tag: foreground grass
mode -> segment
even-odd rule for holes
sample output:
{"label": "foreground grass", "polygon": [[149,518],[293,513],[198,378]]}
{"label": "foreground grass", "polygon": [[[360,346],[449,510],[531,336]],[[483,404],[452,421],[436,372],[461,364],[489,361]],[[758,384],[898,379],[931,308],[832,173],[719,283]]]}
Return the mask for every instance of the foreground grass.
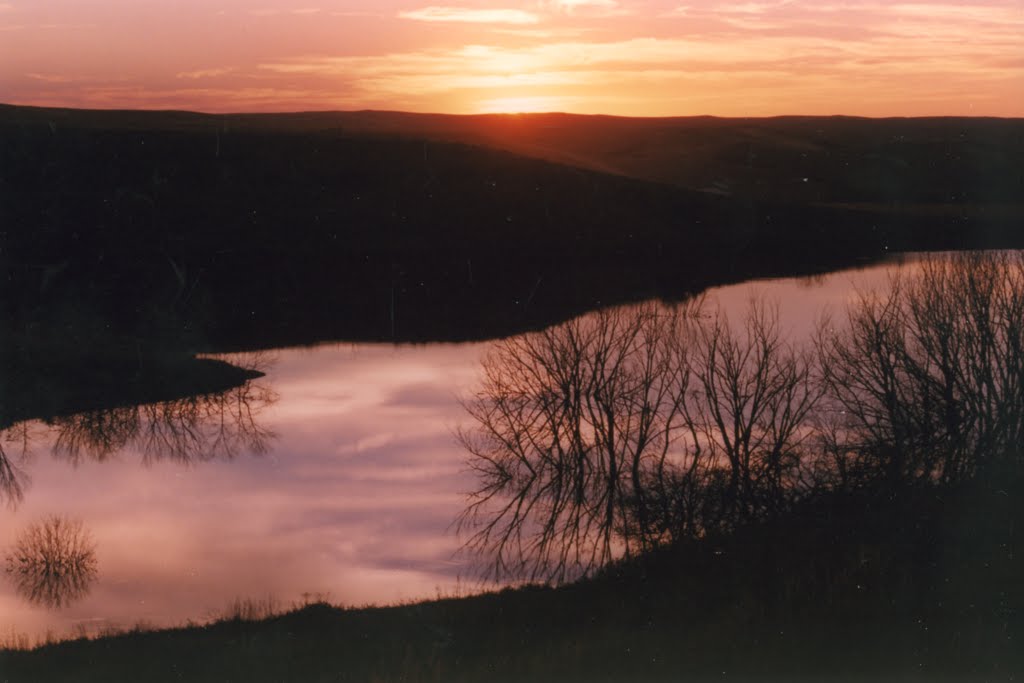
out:
{"label": "foreground grass", "polygon": [[833,498],[808,505],[793,516],[622,563],[593,578],[558,588],[533,586],[482,595],[382,608],[342,609],[322,602],[257,621],[260,610],[237,610],[234,617],[211,625],[52,644],[29,651],[0,651],[0,680],[11,681],[243,681],[496,681],[777,680],[1010,680],[1020,668],[1019,635],[1020,560],[1013,552],[1014,527],[1021,513],[1013,495],[1021,487],[1002,482],[999,487],[950,495],[906,494],[899,500],[862,497]]}

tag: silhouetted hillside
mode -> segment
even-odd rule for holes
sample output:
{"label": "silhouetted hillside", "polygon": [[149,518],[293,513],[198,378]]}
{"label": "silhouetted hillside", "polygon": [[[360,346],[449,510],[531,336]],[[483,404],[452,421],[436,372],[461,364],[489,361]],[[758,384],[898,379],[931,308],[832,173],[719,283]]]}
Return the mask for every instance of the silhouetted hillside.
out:
{"label": "silhouetted hillside", "polygon": [[[493,123],[492,137],[518,123],[519,118],[437,118],[377,114],[250,116],[210,116],[184,113],[92,112],[5,107],[0,108],[0,219],[3,223],[4,315],[10,329],[34,325],[87,337],[95,326],[140,338],[185,341],[194,348],[279,345],[333,338],[417,340],[488,338],[546,325],[598,306],[654,296],[678,296],[713,284],[766,274],[813,272],[894,250],[1005,245],[1020,239],[1014,221],[965,221],[958,215],[911,219],[878,212],[829,209],[701,193],[529,159],[490,149],[413,138],[444,135],[415,122]],[[597,152],[613,142],[629,147],[632,141],[583,124],[574,140],[588,136]],[[632,126],[651,124],[627,119],[524,118],[528,125],[547,121]],[[402,135],[380,121],[413,122]]]}
{"label": "silhouetted hillside", "polygon": [[556,114],[532,114],[463,116],[374,111],[211,116],[181,112],[92,112],[23,108],[0,108],[0,114],[6,121],[145,130],[156,127],[196,132],[218,124],[232,130],[311,132],[335,131],[353,135],[399,136],[486,145],[560,163],[721,194],[754,199],[809,203],[862,203],[927,213],[939,210],[997,210],[1022,218],[1023,177],[1016,162],[1024,151],[1024,121],[1017,119],[950,117],[869,119],[856,117],[802,117],[744,118],[694,117],[642,118]]}
{"label": "silhouetted hillside", "polygon": [[1015,217],[1024,218],[1024,179],[1017,162],[1024,150],[1024,121],[983,118],[910,118],[874,119],[839,117],[719,118],[715,117],[633,118],[555,114],[462,117],[363,112],[338,114],[308,114],[291,125],[335,125],[345,130],[414,135],[443,139],[477,142],[555,161],[715,193],[752,199],[807,203],[865,203],[883,209],[980,211],[980,205],[1013,205]]}

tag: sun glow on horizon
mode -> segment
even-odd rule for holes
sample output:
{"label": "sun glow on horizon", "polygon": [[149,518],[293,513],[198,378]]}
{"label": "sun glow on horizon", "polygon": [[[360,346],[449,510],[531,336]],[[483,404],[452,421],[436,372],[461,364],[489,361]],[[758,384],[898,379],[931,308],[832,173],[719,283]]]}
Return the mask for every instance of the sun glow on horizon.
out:
{"label": "sun glow on horizon", "polygon": [[512,96],[510,97],[499,97],[481,101],[475,113],[484,114],[517,114],[563,112],[571,109],[570,102],[564,98],[553,96]]}

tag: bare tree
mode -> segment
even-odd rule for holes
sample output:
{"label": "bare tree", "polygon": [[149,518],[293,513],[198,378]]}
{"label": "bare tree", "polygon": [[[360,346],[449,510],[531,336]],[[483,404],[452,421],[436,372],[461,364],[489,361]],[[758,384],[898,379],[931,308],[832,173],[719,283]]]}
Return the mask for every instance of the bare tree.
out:
{"label": "bare tree", "polygon": [[540,332],[498,342],[484,361],[483,387],[464,404],[477,426],[458,435],[471,455],[470,464],[482,483],[459,522],[460,530],[472,532],[467,545],[491,558],[490,570],[495,578],[509,575],[560,580],[603,564],[619,552],[627,554],[650,547],[657,539],[655,519],[660,517],[650,481],[665,471],[682,421],[681,405],[687,379],[679,336],[689,308],[667,309],[652,306],[604,311]]}
{"label": "bare tree", "polygon": [[713,460],[727,465],[729,478],[725,493],[730,518],[740,520],[781,511],[801,487],[801,463],[811,433],[809,419],[823,393],[820,383],[815,381],[812,358],[808,352],[785,341],[780,330],[778,309],[754,298],[744,319],[742,331],[737,333],[721,309],[709,321],[698,328],[689,369],[695,386],[688,401],[687,420],[700,435],[699,442],[709,449]]}
{"label": "bare tree", "polygon": [[651,305],[600,312],[547,330],[498,342],[485,361],[483,386],[464,404],[476,426],[459,433],[481,485],[457,523],[469,549],[487,556],[489,576],[563,580],[608,562],[679,538],[694,537],[787,511],[798,500],[826,489],[905,484],[944,485],[972,477],[992,459],[1019,457],[1024,431],[1024,258],[1001,254],[938,257],[918,265],[914,276],[895,277],[885,293],[865,292],[850,306],[843,326],[822,322],[813,345],[791,344],[781,333],[778,309],[755,299],[738,327],[720,310],[704,317],[700,303],[670,310]]}
{"label": "bare tree", "polygon": [[832,413],[842,419],[833,420],[824,442],[848,483],[865,483],[881,477],[892,485],[912,483],[954,483],[972,476],[990,460],[1015,454],[1024,434],[1024,261],[1020,255],[984,253],[933,257],[920,264],[912,275],[893,278],[888,293],[864,292],[847,312],[847,326],[820,333],[818,343]]}
{"label": "bare tree", "polygon": [[499,342],[485,360],[483,386],[465,405],[477,426],[459,434],[481,483],[458,527],[470,533],[466,546],[488,557],[490,575],[560,580],[593,569],[620,554],[628,555],[680,537],[694,537],[723,524],[781,509],[798,487],[799,454],[808,435],[807,420],[820,394],[805,355],[781,341],[776,311],[755,303],[747,317],[745,337],[736,335],[720,311],[708,321],[701,320],[702,302],[671,310],[652,305],[601,312],[541,332]]}

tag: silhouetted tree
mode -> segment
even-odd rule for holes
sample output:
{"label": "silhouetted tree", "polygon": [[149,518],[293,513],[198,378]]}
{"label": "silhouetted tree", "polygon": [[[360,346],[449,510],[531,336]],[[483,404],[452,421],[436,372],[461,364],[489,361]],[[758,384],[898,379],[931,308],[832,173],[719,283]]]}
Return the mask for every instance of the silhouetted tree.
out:
{"label": "silhouetted tree", "polygon": [[477,426],[459,434],[481,483],[458,525],[469,534],[467,547],[488,557],[490,574],[561,580],[605,563],[617,555],[643,551],[675,538],[699,536],[709,530],[782,509],[798,489],[801,452],[808,437],[807,419],[821,393],[805,356],[780,340],[776,311],[754,304],[745,322],[745,336],[737,335],[721,312],[703,320],[701,301],[673,309],[649,305],[605,311],[540,332],[499,342],[484,361],[484,385],[465,405]]}
{"label": "silhouetted tree", "polygon": [[481,483],[458,527],[472,532],[467,545],[493,559],[490,569],[495,578],[511,575],[560,580],[606,562],[619,552],[629,553],[649,547],[656,539],[654,491],[650,481],[666,469],[678,432],[683,428],[682,405],[686,379],[685,365],[677,355],[686,348],[679,340],[689,308],[663,309],[651,305],[604,311],[539,332],[498,342],[485,359],[483,386],[465,405],[477,426],[459,434]]}
{"label": "silhouetted tree", "polygon": [[912,483],[956,483],[972,476],[989,461],[1017,454],[1024,432],[1024,262],[1019,255],[985,253],[934,257],[920,264],[916,273],[893,278],[887,293],[863,292],[847,311],[847,324],[820,334],[818,343],[829,397],[830,429],[822,431],[823,443],[847,485],[860,485],[881,479],[894,486]]}
{"label": "silhouetted tree", "polygon": [[484,361],[484,383],[465,405],[476,426],[459,434],[481,483],[457,526],[468,534],[466,547],[487,557],[489,575],[561,580],[588,571],[617,556],[641,552],[674,539],[696,537],[782,513],[801,500],[828,490],[915,485],[954,485],[974,476],[991,461],[1016,462],[1024,435],[1024,257],[1004,253],[933,257],[893,280],[886,292],[864,292],[850,305],[843,325],[824,319],[811,346],[790,344],[781,334],[777,309],[755,299],[738,327],[720,310],[707,315],[699,301],[673,310],[650,305],[605,311],[539,332],[498,342]]}
{"label": "silhouetted tree", "polygon": [[822,384],[815,380],[812,356],[804,349],[795,347],[783,339],[779,328],[778,309],[753,299],[744,320],[742,330],[738,333],[721,310],[703,324],[697,326],[688,371],[693,377],[694,390],[688,400],[687,419],[714,462],[728,464],[728,484],[724,492],[731,519],[737,521],[781,510],[803,486],[801,469],[810,436],[809,419],[823,393]]}

